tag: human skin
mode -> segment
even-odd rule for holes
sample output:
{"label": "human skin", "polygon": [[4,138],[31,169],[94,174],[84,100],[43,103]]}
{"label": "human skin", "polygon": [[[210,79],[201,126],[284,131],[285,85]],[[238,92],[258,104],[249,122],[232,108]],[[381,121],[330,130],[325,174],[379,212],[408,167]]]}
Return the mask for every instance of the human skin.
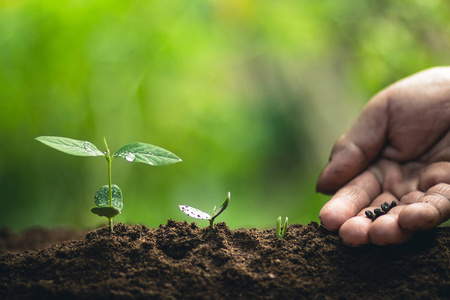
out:
{"label": "human skin", "polygon": [[[319,216],[323,226],[329,230],[338,231],[344,243],[353,246],[358,246],[371,243],[379,245],[398,244],[407,241],[415,231],[432,229],[450,218],[450,67],[438,67],[423,71],[397,82],[375,95],[365,106],[349,131],[339,138],[332,149],[330,160],[319,176],[316,187],[317,191],[326,194],[334,194],[321,210]],[[391,203],[395,199],[399,205],[373,221],[365,216],[365,211],[380,207],[383,202]]]}

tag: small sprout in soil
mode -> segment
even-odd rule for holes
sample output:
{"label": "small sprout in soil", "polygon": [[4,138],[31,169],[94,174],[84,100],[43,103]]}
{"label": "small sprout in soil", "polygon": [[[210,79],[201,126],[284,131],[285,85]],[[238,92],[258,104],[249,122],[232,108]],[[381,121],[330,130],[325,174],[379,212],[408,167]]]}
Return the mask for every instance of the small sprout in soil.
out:
{"label": "small sprout in soil", "polygon": [[207,213],[200,210],[196,208],[186,205],[179,205],[180,210],[187,215],[194,218],[198,219],[202,219],[209,220],[210,224],[210,228],[211,232],[213,231],[215,218],[219,216],[227,207],[230,201],[231,194],[228,191],[227,197],[218,209],[217,210],[215,205],[212,216]]}
{"label": "small sprout in soil", "polygon": [[373,221],[380,216],[388,213],[393,207],[397,206],[397,202],[394,200],[393,200],[390,205],[388,202],[383,202],[385,203],[381,204],[381,209],[379,208],[374,209],[374,211],[366,210],[365,213],[366,217],[367,217]]}
{"label": "small sprout in soil", "polygon": [[285,237],[287,228],[288,226],[288,217],[285,218],[285,221],[282,229],[281,224],[281,216],[279,216],[277,220],[276,227],[276,237],[280,239],[282,239]]}
{"label": "small sprout in soil", "polygon": [[102,156],[106,158],[108,169],[108,184],[100,188],[95,195],[94,201],[96,206],[91,208],[91,212],[100,216],[104,216],[108,218],[111,232],[113,232],[113,219],[116,215],[120,214],[123,207],[123,201],[122,192],[118,186],[111,183],[111,163],[114,157],[120,157],[129,162],[139,162],[154,166],[167,165],[183,161],[179,157],[164,149],[150,144],[136,142],[125,145],[112,155],[104,138],[104,143],[106,148],[105,152],[100,151],[95,145],[90,142],[71,139],[66,137],[46,136],[40,136],[35,139],[50,147],[71,155],[91,157]]}

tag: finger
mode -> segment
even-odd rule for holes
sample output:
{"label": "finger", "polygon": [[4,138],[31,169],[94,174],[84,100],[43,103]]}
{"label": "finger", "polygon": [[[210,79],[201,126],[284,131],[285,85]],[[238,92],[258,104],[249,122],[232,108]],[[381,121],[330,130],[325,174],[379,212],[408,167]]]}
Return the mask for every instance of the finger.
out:
{"label": "finger", "polygon": [[[450,184],[440,183],[430,188],[422,197],[418,197],[417,202],[408,205],[399,213],[399,223],[402,228],[409,230],[426,230],[431,229],[450,218]],[[414,193],[415,197],[420,194]],[[411,200],[411,196],[407,199]]]}
{"label": "finger", "polygon": [[346,220],[354,216],[364,208],[368,206],[372,201],[380,192],[380,186],[378,181],[371,171],[366,171],[357,177],[340,190],[324,205],[319,214],[319,217],[324,227],[330,230],[338,230]]}
{"label": "finger", "polygon": [[[413,75],[398,82],[386,89],[390,99],[389,107],[390,115],[396,117],[389,119],[389,141],[383,151],[382,156],[393,160],[406,161],[417,158],[427,151],[449,130],[450,110],[449,102],[450,88],[450,67],[443,68],[434,68],[423,71]],[[448,147],[444,142],[441,146]]]}
{"label": "finger", "polygon": [[371,225],[368,234],[370,242],[371,242],[377,245],[384,245],[399,244],[409,240],[412,236],[414,232],[401,228],[398,221],[398,214],[394,211],[402,210],[399,206],[396,210],[392,209],[388,214],[381,216],[374,221]]}
{"label": "finger", "polygon": [[369,230],[372,224],[372,220],[368,218],[361,216],[357,216],[347,220],[339,229],[339,234],[345,244],[355,247],[361,246],[370,243],[369,234]]}
{"label": "finger", "polygon": [[419,178],[418,189],[422,191],[426,191],[430,188],[440,183],[445,183],[450,184],[450,162],[440,162],[429,165],[424,171]]}
{"label": "finger", "polygon": [[332,194],[357,175],[368,166],[371,161],[377,156],[385,143],[386,131],[388,120],[388,104],[387,98],[384,92],[380,92],[369,101],[363,109],[356,121],[348,132],[339,139],[334,146],[330,157],[330,161],[325,167],[321,173],[317,182],[316,191],[327,194]]}
{"label": "finger", "polygon": [[409,193],[404,196],[400,199],[400,203],[405,204],[410,204],[418,202],[425,194],[424,192],[416,191]]}

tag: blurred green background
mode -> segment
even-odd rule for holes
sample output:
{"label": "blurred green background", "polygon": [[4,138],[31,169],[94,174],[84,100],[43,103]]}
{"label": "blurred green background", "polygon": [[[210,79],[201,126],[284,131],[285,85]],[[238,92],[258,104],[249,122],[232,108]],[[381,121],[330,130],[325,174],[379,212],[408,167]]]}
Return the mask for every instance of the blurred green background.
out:
{"label": "blurred green background", "polygon": [[[86,1],[39,1],[1,0],[0,5],[0,164],[1,212],[0,225],[17,230],[32,226],[70,226],[88,228],[106,223],[106,217],[101,219],[89,212],[96,190],[107,183],[107,165],[103,158],[86,158],[70,156],[49,148],[33,139],[38,135],[56,135],[91,141],[104,151],[103,136],[113,152],[126,143],[137,141],[154,144],[172,151],[183,159],[183,163],[162,167],[152,167],[116,159],[112,166],[113,183],[118,184],[124,193],[124,211],[115,221],[157,226],[168,219],[183,220],[188,218],[178,210],[178,204],[187,204],[209,211],[232,191],[230,208],[217,220],[227,222],[231,228],[273,227],[278,216],[288,216],[291,224],[318,221],[318,212],[329,197],[315,193],[315,180],[325,164],[334,141],[348,129],[362,107],[373,94],[395,81],[428,67],[449,64],[450,30],[450,2],[434,0],[424,1],[338,1],[258,1],[238,0],[216,1]],[[207,226],[207,221],[198,221],[199,226]]]}

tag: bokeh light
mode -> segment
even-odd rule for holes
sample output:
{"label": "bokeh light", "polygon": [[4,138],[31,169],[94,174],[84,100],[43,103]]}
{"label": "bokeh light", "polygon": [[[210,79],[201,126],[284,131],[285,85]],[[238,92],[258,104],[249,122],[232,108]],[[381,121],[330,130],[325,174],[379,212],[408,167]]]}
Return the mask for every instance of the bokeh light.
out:
{"label": "bokeh light", "polygon": [[257,1],[239,0],[217,1],[45,1],[5,0],[0,2],[0,135],[1,140],[0,177],[2,216],[0,226],[18,230],[32,226],[66,226],[89,228],[107,222],[89,212],[96,190],[108,182],[105,159],[72,157],[48,148],[33,139],[38,135],[55,135],[90,141],[103,150],[103,136],[113,151],[125,144],[136,141],[154,144],[172,151],[183,159],[183,163],[162,167],[153,167],[116,160],[112,164],[113,182],[121,187],[124,194],[124,210],[116,221],[157,226],[168,219],[183,220],[187,217],[178,210],[178,204],[186,204],[208,211],[223,201],[230,190],[232,196],[229,208],[218,220],[227,222],[230,227],[273,227],[278,216],[288,216],[291,224],[318,221],[318,212],[329,196],[315,194],[315,182],[335,140],[347,130],[363,105],[378,91],[397,80],[426,68],[449,63],[450,31],[450,4],[446,1],[346,1],[336,0],[314,1]]}

